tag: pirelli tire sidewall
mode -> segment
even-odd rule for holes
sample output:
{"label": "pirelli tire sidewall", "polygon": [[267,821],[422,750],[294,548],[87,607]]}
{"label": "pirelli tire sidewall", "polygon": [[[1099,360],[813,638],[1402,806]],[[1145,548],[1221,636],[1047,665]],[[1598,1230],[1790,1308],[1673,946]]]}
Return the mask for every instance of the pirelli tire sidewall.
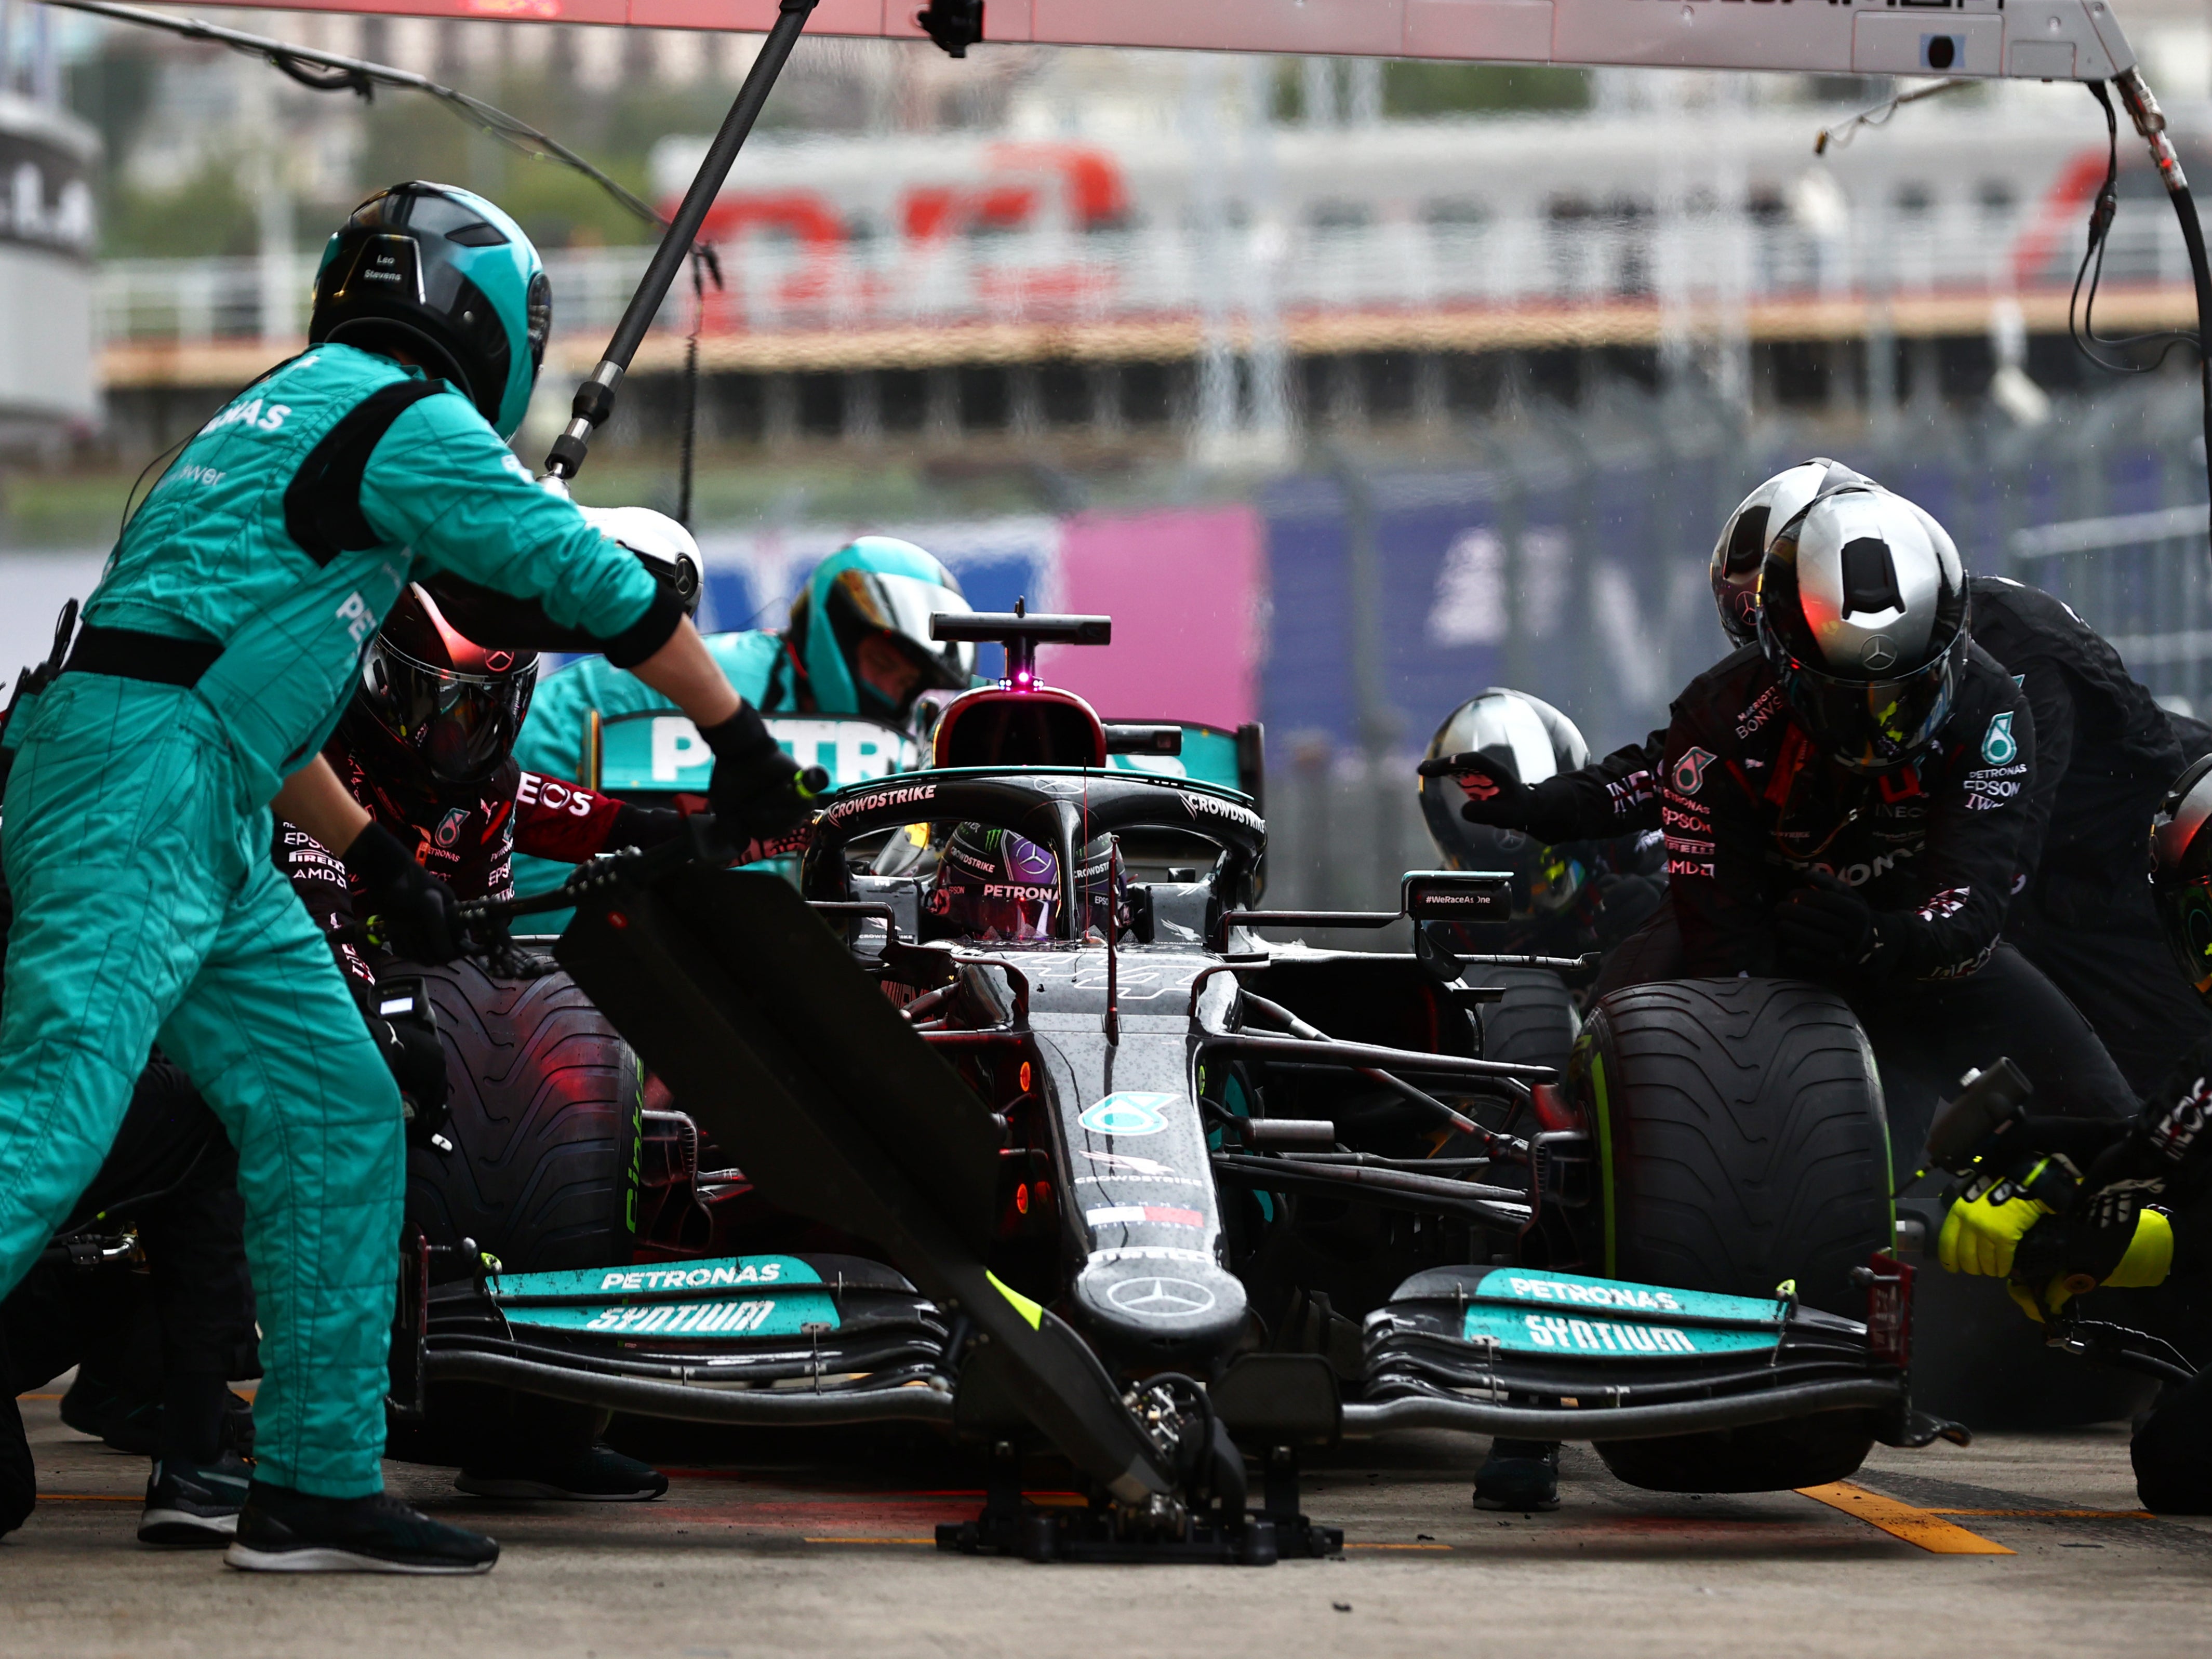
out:
{"label": "pirelli tire sidewall", "polygon": [[[1768,1297],[1792,1279],[1806,1305],[1863,1319],[1864,1295],[1849,1275],[1893,1238],[1883,1096],[1871,1050],[1848,1006],[1831,991],[1796,981],[1733,979],[1663,981],[1618,990],[1592,1009],[1570,1062],[1570,1085],[1592,1126],[1598,1184],[1583,1243],[1594,1269],[1627,1281],[1741,1296]],[[1849,1411],[1729,1431],[1597,1445],[1616,1477],[1650,1489],[1705,1492],[1777,1490],[1842,1479],[1858,1467],[1874,1442],[1872,1414]]]}
{"label": "pirelli tire sidewall", "polygon": [[1565,1071],[1582,1025],[1572,994],[1557,974],[1542,969],[1471,965],[1462,975],[1462,983],[1473,988],[1498,988],[1504,993],[1499,1000],[1479,1005],[1483,1059],[1510,1063],[1550,1066]]}
{"label": "pirelli tire sidewall", "polygon": [[447,966],[422,969],[447,1054],[451,1116],[442,1133],[453,1150],[410,1146],[405,1212],[433,1245],[458,1246],[467,1237],[514,1273],[629,1264],[634,1243],[643,1092],[643,1068],[634,1052],[564,971],[532,980],[494,979],[465,958]]}

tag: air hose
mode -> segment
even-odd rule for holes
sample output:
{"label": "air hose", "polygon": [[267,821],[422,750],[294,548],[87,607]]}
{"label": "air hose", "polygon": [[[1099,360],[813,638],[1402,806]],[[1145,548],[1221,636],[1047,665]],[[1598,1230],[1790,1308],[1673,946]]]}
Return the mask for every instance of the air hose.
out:
{"label": "air hose", "polygon": [[2144,139],[2179,219],[2191,270],[2197,317],[2196,343],[2199,356],[2208,491],[2208,514],[2212,514],[2212,350],[2206,346],[2212,335],[2212,267],[2209,265],[2203,229],[2186,177],[2166,131],[2166,119],[2137,67],[2130,67],[2110,82],[2141,137]]}

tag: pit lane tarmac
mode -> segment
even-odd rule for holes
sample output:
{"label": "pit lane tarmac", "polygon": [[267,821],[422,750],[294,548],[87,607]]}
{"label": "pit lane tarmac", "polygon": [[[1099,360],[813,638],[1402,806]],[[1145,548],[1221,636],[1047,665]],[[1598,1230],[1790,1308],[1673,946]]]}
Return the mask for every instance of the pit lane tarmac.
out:
{"label": "pit lane tarmac", "polygon": [[1518,1654],[1889,1656],[1957,1640],[1982,1653],[2212,1653],[2212,1521],[2149,1518],[2136,1509],[2123,1425],[1876,1455],[1850,1485],[1812,1495],[1668,1496],[1624,1487],[1583,1447],[1566,1450],[1559,1512],[1530,1516],[1474,1511],[1469,1493],[1481,1442],[1419,1433],[1344,1450],[1310,1471],[1307,1511],[1346,1531],[1344,1558],[1259,1569],[1067,1566],[939,1555],[929,1542],[935,1523],[970,1516],[981,1502],[975,1468],[924,1440],[797,1435],[739,1437],[645,1425],[626,1441],[672,1471],[671,1494],[652,1505],[492,1504],[453,1492],[448,1472],[392,1462],[390,1484],[423,1509],[497,1535],[505,1558],[489,1578],[270,1577],[230,1573],[214,1554],[151,1552],[132,1539],[147,1466],[65,1429],[51,1395],[21,1402],[40,1474],[41,1506],[24,1530],[0,1542],[0,1655],[438,1655],[734,1659],[789,1654],[1079,1656]]}

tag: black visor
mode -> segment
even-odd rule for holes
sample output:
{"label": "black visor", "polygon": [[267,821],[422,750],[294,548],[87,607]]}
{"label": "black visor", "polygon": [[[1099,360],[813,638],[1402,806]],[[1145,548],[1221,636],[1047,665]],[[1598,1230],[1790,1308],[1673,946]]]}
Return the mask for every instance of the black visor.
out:
{"label": "black visor", "polygon": [[1785,652],[1774,651],[1771,635],[1769,653],[1791,711],[1816,745],[1838,764],[1852,771],[1881,772],[1905,764],[1931,745],[1952,708],[1958,674],[1970,646],[1963,632],[1932,661],[1906,675],[1883,680],[1844,679],[1821,672]]}
{"label": "black visor", "polygon": [[490,677],[465,675],[422,664],[380,639],[373,642],[362,663],[361,702],[389,734],[416,756],[432,775],[448,783],[475,782],[490,775],[511,753],[534,688],[538,665],[533,658],[512,674]]}

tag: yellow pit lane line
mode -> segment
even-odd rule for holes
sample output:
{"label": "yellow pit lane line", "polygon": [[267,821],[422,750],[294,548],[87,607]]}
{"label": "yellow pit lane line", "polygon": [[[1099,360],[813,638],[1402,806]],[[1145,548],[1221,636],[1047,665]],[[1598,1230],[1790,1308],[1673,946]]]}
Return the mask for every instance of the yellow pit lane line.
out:
{"label": "yellow pit lane line", "polygon": [[2014,1555],[2016,1552],[1966,1529],[1932,1510],[1923,1510],[1845,1480],[1799,1489],[1799,1493],[1852,1516],[1881,1530],[1933,1553],[1957,1555]]}
{"label": "yellow pit lane line", "polygon": [[1442,1552],[1449,1553],[1455,1547],[1451,1545],[1438,1543],[1375,1543],[1347,1542],[1342,1547],[1346,1550]]}

